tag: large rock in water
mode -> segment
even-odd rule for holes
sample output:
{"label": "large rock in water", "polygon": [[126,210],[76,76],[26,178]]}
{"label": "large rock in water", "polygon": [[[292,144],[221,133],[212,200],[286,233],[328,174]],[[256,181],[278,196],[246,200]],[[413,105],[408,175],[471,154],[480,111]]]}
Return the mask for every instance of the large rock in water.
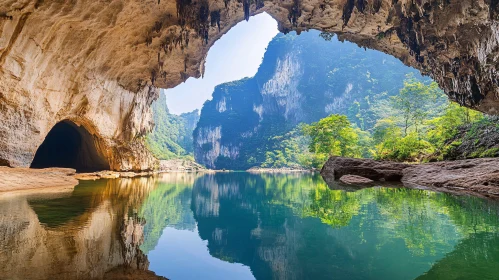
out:
{"label": "large rock in water", "polygon": [[428,189],[453,193],[456,194],[470,194],[488,197],[499,198],[499,158],[483,158],[481,159],[475,159],[439,162],[411,166],[403,170],[403,175],[402,182],[408,187]]}
{"label": "large rock in water", "polygon": [[373,180],[363,177],[355,175],[343,175],[339,180],[343,183],[351,185],[361,185],[370,184],[374,182]]}
{"label": "large rock in water", "polygon": [[457,194],[470,194],[484,197],[499,198],[499,158],[489,158],[473,159],[421,164],[406,164],[394,162],[377,161],[369,159],[357,159],[338,157],[331,157],[325,164],[321,171],[321,175],[328,184],[334,188],[338,185],[338,180],[343,176],[351,175],[364,177],[377,181],[401,181],[405,187],[422,189],[426,189]]}
{"label": "large rock in water", "polygon": [[381,180],[388,181],[401,181],[403,174],[403,170],[409,166],[409,165],[401,163],[377,161],[369,159],[360,159],[340,157],[331,157],[324,165],[321,171],[321,175],[327,180],[336,180],[345,175],[354,175],[363,177],[377,181]]}
{"label": "large rock in water", "polygon": [[464,105],[494,114],[498,114],[499,102],[495,97],[499,94],[497,69],[499,62],[499,6],[495,0],[423,0],[419,1],[407,0],[340,0],[324,1],[320,0],[226,1],[121,0],[107,1],[81,0],[68,1],[0,0],[0,165],[29,166],[37,149],[52,127],[59,121],[68,120],[86,128],[94,137],[98,151],[114,170],[147,169],[156,164],[141,142],[142,136],[152,128],[150,105],[157,96],[156,87],[172,88],[191,76],[201,77],[207,52],[214,42],[236,24],[252,15],[265,11],[277,20],[281,31],[317,29],[338,34],[340,39],[354,42],[360,46],[379,50],[394,56],[435,79],[450,98]]}

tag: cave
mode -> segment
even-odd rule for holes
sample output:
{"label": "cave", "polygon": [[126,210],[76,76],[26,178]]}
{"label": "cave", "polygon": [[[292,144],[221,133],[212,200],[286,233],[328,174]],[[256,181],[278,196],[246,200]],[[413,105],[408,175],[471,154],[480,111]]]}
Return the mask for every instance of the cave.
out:
{"label": "cave", "polygon": [[38,149],[32,162],[31,168],[39,168],[60,167],[76,169],[77,172],[93,172],[103,170],[109,170],[109,164],[107,161],[97,149],[95,137],[88,132],[83,126],[78,126],[67,119],[56,124],[47,135],[45,139]]}

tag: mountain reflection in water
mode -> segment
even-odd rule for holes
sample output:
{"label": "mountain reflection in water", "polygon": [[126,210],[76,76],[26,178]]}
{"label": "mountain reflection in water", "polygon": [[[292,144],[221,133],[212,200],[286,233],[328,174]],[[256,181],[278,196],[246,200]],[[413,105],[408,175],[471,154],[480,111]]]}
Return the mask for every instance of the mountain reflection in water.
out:
{"label": "mountain reflection in water", "polygon": [[102,278],[157,279],[163,276],[172,279],[457,279],[495,279],[499,273],[499,203],[472,197],[459,197],[427,191],[402,188],[330,189],[317,174],[260,174],[238,173],[196,174],[174,173],[148,178],[83,181],[73,190],[15,195],[0,194],[0,279],[81,279]]}

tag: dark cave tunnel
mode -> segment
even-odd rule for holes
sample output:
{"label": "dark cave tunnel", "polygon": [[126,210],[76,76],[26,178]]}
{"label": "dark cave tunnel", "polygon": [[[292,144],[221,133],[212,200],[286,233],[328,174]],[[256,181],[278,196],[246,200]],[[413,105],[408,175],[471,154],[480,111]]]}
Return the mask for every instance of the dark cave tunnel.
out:
{"label": "dark cave tunnel", "polygon": [[38,149],[32,162],[31,168],[63,167],[76,169],[77,172],[93,172],[103,170],[109,170],[109,164],[103,156],[99,154],[96,148],[94,138],[84,127],[78,126],[67,119],[56,124],[47,135],[45,139]]}

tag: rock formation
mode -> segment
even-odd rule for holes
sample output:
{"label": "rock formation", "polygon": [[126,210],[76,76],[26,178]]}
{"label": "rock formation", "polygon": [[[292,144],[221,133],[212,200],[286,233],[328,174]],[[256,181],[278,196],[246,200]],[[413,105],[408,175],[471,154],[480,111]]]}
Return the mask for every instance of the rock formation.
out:
{"label": "rock formation", "polygon": [[460,195],[465,194],[470,194],[475,196],[498,199],[499,193],[496,188],[499,186],[499,158],[483,158],[421,164],[407,164],[385,161],[377,161],[369,159],[356,159],[340,157],[331,157],[325,164],[321,170],[321,174],[323,178],[331,188],[336,189],[337,180],[349,175],[360,176],[377,181],[385,181],[381,184],[386,185],[386,181],[401,182],[405,187],[421,189],[426,189]]}
{"label": "rock formation", "polygon": [[[0,249],[2,247],[0,273],[4,279],[165,279],[148,270],[149,261],[140,249],[144,239],[144,221],[132,213],[136,213],[147,196],[156,185],[156,178],[147,178],[112,180],[102,180],[93,184],[91,192],[79,197],[77,193],[86,187],[81,186],[74,190],[70,189],[42,193],[38,190],[16,195],[0,194]],[[73,211],[76,205],[69,203],[59,203],[61,198],[77,197],[78,202],[88,208],[83,211]],[[53,209],[60,211],[58,215],[53,215]],[[56,200],[55,204],[49,203]]]}
{"label": "rock formation", "polygon": [[324,178],[326,182],[339,179],[344,176],[349,175],[361,176],[372,180],[393,181],[401,181],[403,174],[403,170],[409,166],[408,164],[393,162],[382,162],[369,159],[361,159],[338,157],[331,157],[324,165],[321,171],[321,174]]}
{"label": "rock formation", "polygon": [[[316,30],[299,34],[279,34],[271,40],[256,74],[252,77],[222,84],[215,87],[211,100],[205,102],[201,111],[200,119],[194,132],[194,155],[197,162],[213,169],[246,169],[262,165],[267,159],[267,152],[273,152],[274,148],[284,140],[282,136],[287,134],[300,123],[313,123],[332,114],[346,115],[352,123],[365,130],[372,129],[376,122],[376,117],[360,113],[361,109],[376,107],[373,102],[381,102],[397,94],[407,74],[413,74],[416,79],[423,80],[416,70],[406,67],[397,59],[376,51],[364,51],[354,44],[341,42],[336,38],[327,41],[320,37],[321,33]],[[294,168],[299,168],[297,163],[288,163]]]}
{"label": "rock formation", "polygon": [[499,38],[497,0],[463,0],[459,1],[439,0],[338,0],[328,1],[311,0],[257,1],[203,0],[194,2],[189,0],[103,1],[80,0],[70,1],[16,0],[0,0],[0,126],[0,165],[29,166],[38,147],[55,124],[63,120],[69,120],[83,127],[92,134],[99,153],[108,161],[112,170],[150,169],[155,161],[144,148],[142,137],[152,126],[149,106],[158,94],[156,87],[172,88],[190,76],[199,77],[203,72],[203,61],[210,46],[222,35],[238,22],[256,13],[267,12],[277,20],[281,31],[316,29],[336,33],[343,39],[390,54],[433,77],[453,100],[488,113],[496,114],[499,107],[497,65]]}

